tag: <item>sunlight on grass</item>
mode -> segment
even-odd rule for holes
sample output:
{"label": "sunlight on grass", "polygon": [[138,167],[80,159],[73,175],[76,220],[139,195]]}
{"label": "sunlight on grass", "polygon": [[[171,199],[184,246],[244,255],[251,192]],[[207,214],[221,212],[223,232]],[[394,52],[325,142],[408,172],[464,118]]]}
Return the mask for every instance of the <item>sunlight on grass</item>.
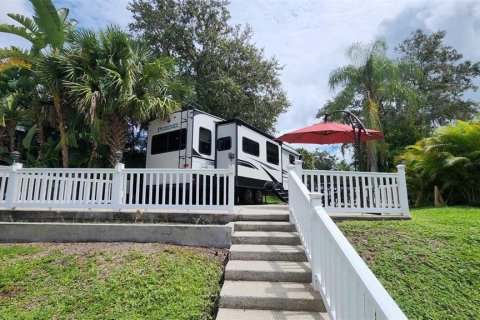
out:
{"label": "sunlight on grass", "polygon": [[[222,273],[221,260],[213,255],[195,249],[169,246],[154,246],[155,250],[143,251],[141,244],[132,249],[123,243],[122,250],[102,250],[102,244],[97,244],[93,249],[76,252],[67,245],[62,245],[61,249],[56,249],[55,245],[0,245],[0,319],[158,319],[211,319],[219,292]],[[71,247],[80,246],[72,243]]]}
{"label": "sunlight on grass", "polygon": [[433,208],[412,210],[412,221],[345,221],[337,224],[369,265],[374,273],[410,319],[476,319],[480,314],[480,208],[453,207],[451,208]]}

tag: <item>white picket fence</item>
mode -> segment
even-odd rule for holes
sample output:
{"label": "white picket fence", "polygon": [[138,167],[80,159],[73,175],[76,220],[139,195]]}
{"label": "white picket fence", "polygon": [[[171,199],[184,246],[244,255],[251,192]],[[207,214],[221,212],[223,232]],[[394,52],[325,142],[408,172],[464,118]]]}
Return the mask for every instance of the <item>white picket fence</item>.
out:
{"label": "white picket fence", "polygon": [[322,205],[328,213],[332,213],[336,212],[345,213],[368,213],[399,214],[409,217],[409,210],[405,176],[405,166],[401,165],[397,166],[398,172],[394,173],[361,172],[339,171],[309,170],[301,170],[301,160],[295,166],[300,166],[302,181],[310,192],[317,192],[323,194],[322,200]]}
{"label": "white picket fence", "polygon": [[122,163],[111,169],[95,169],[23,168],[21,164],[15,164],[10,167],[0,167],[0,206],[9,209],[36,208],[109,209],[113,210],[132,209],[171,210],[202,210],[225,211],[233,213],[234,207],[234,176],[233,167],[228,169],[125,169]]}
{"label": "white picket fence", "polygon": [[354,249],[323,208],[324,196],[319,193],[311,193],[303,183],[302,178],[301,161],[300,168],[296,162],[297,168],[292,165],[289,169],[289,203],[291,219],[295,224],[299,233],[312,270],[312,284],[315,290],[320,291],[325,305],[331,319],[354,319],[377,320],[391,319],[398,320],[407,319],[398,306]]}

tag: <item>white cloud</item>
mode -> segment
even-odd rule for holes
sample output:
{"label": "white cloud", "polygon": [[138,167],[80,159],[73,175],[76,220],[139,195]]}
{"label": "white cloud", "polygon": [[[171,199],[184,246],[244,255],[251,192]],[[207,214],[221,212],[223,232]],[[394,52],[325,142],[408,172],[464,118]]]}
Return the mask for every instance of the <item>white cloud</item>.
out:
{"label": "white cloud", "polygon": [[54,4],[58,7],[65,7],[70,9],[70,17],[76,19],[81,27],[85,27],[97,29],[104,27],[109,24],[115,24],[127,29],[128,27],[128,23],[132,21],[131,12],[127,9],[129,0],[85,0],[81,1],[77,0],[54,0]]}
{"label": "white cloud", "polygon": [[[7,13],[17,13],[28,16],[31,16],[33,11],[30,5],[27,0],[4,0],[1,4],[2,12],[0,15],[0,24],[4,23],[18,25],[14,20],[7,16]],[[0,48],[14,46],[22,48],[29,48],[30,46],[29,42],[17,36],[7,34],[3,33],[0,33]]]}
{"label": "white cloud", "polygon": [[254,0],[249,1],[233,0],[230,6],[232,19],[235,23],[250,24],[255,32],[254,39],[257,44],[264,47],[267,55],[275,55],[285,67],[282,73],[281,78],[292,105],[288,112],[280,116],[277,129],[282,133],[319,121],[315,116],[318,109],[335,93],[330,91],[327,84],[329,73],[334,69],[348,63],[344,55],[346,48],[355,42],[368,42],[379,36],[386,36],[391,49],[408,36],[414,29],[421,27],[429,30],[446,29],[448,33],[447,40],[468,58],[479,60],[478,42],[480,44],[480,3],[476,1],[379,1],[373,0],[360,2],[327,0],[317,1],[300,0],[296,1]]}
{"label": "white cloud", "polygon": [[[386,37],[392,48],[408,36],[410,32],[419,27],[429,30],[447,29],[447,41],[457,48],[469,59],[479,60],[480,26],[480,2],[473,0],[450,0],[446,1],[420,0],[397,1],[391,0],[348,1],[344,0],[231,0],[229,7],[233,23],[250,24],[254,31],[254,40],[259,47],[264,47],[267,56],[275,55],[284,67],[280,76],[292,105],[288,112],[280,116],[277,127],[278,131],[282,133],[319,121],[315,116],[318,109],[335,94],[330,91],[327,84],[329,73],[334,69],[348,63],[344,55],[346,48],[355,42],[368,42],[381,35]],[[56,7],[70,7],[70,16],[78,20],[81,26],[98,28],[110,23],[114,23],[126,28],[132,17],[127,8],[129,0],[54,0]],[[2,12],[16,12],[31,15],[31,8],[26,0],[2,0]],[[0,38],[0,46],[20,43],[17,37],[8,37],[2,34]],[[0,14],[0,22],[5,22],[10,19],[4,14]]]}

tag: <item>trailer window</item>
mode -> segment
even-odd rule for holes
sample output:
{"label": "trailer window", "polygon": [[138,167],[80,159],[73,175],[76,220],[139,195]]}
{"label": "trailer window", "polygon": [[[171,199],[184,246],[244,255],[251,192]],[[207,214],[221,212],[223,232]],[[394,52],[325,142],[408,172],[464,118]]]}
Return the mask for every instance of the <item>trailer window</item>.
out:
{"label": "trailer window", "polygon": [[295,160],[295,156],[291,154],[289,156],[289,162],[290,164],[294,164]]}
{"label": "trailer window", "polygon": [[243,137],[242,140],[242,149],[244,153],[250,154],[254,156],[259,156],[259,143],[256,142],[247,138]]}
{"label": "trailer window", "polygon": [[211,131],[202,127],[200,127],[199,138],[199,153],[207,155],[211,155],[211,147],[212,141],[211,137],[212,137]]}
{"label": "trailer window", "polygon": [[230,150],[231,148],[231,137],[222,137],[217,140],[217,150],[220,151]]}
{"label": "trailer window", "polygon": [[151,149],[151,153],[152,155],[175,151],[182,150],[186,148],[186,129],[181,129],[169,132],[152,136]]}
{"label": "trailer window", "polygon": [[267,155],[267,162],[278,165],[279,163],[279,149],[277,145],[267,141],[266,143]]}

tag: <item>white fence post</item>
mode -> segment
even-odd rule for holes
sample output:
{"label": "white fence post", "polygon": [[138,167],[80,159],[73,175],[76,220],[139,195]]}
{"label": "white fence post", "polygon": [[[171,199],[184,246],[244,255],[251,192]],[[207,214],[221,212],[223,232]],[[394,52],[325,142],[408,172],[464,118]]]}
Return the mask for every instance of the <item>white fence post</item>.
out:
{"label": "white fence post", "polygon": [[235,168],[232,164],[229,167],[229,174],[228,193],[228,212],[230,213],[234,213],[235,197]]}
{"label": "white fence post", "polygon": [[113,174],[112,183],[112,201],[113,209],[116,210],[120,211],[121,209],[123,196],[125,196],[126,190],[124,190],[123,179],[123,174],[124,176],[123,170],[125,169],[125,165],[122,163],[117,163],[114,170]]}
{"label": "white fence post", "polygon": [[302,160],[295,160],[295,172],[300,179],[302,182],[303,180],[302,174],[303,176],[303,170],[302,166],[303,162]]}
{"label": "white fence post", "polygon": [[23,167],[24,166],[20,163],[13,163],[11,167],[10,166],[11,171],[8,180],[7,187],[6,196],[5,200],[6,208],[14,210],[18,195],[17,193],[18,177],[17,171]]}
{"label": "white fence post", "polygon": [[409,205],[408,200],[408,196],[406,184],[405,165],[399,165],[397,166],[398,172],[398,184],[399,182],[398,188],[400,200],[400,205],[402,210],[402,214],[407,217],[410,217]]}
{"label": "white fence post", "polygon": [[[287,168],[288,168],[288,185],[290,185],[290,183],[293,183],[291,176],[291,172],[296,170],[296,166],[292,164],[289,164]],[[289,222],[291,223],[295,223],[294,220],[293,214],[291,209],[292,207],[293,206],[289,205]],[[293,201],[292,200],[292,195],[290,192],[289,197],[289,202]],[[291,190],[290,187],[289,190]],[[300,178],[301,180],[301,177]]]}
{"label": "white fence post", "polygon": [[[316,252],[314,251],[319,250],[322,248],[317,248],[315,247],[321,245],[315,241],[314,242],[315,236],[318,231],[316,228],[319,225],[314,221],[315,217],[314,215],[317,211],[317,208],[322,207],[322,200],[323,194],[319,193],[310,193],[310,200],[311,206],[315,209],[312,211],[310,211],[310,236],[311,252]],[[312,286],[314,290],[319,291],[320,289],[320,284],[316,276],[316,272],[318,268],[317,261],[315,261],[319,259],[314,259],[313,254],[310,262],[311,268]]]}

